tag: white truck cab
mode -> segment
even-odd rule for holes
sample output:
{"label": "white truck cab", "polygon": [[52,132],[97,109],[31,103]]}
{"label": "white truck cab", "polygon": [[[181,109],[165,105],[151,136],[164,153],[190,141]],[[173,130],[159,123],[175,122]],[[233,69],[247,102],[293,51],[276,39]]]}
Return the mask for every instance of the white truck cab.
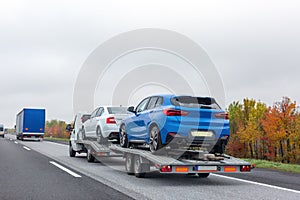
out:
{"label": "white truck cab", "polygon": [[74,157],[77,151],[79,153],[84,152],[84,148],[83,148],[82,144],[79,144],[75,141],[82,140],[83,138],[81,129],[83,124],[86,120],[90,118],[90,114],[82,113],[77,113],[74,120],[73,125],[69,124],[68,126],[67,124],[66,131],[69,132],[70,132],[70,142],[69,144],[70,148],[70,152],[69,152],[71,157]]}

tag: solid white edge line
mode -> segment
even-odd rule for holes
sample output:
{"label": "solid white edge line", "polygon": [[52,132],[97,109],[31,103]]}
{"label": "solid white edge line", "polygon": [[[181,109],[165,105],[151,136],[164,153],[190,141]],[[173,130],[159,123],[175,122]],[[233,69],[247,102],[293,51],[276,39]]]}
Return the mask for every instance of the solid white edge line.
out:
{"label": "solid white edge line", "polygon": [[31,150],[31,149],[25,146],[23,146],[23,148],[29,151]]}
{"label": "solid white edge line", "polygon": [[57,167],[73,176],[77,178],[80,178],[81,176],[72,171],[57,163],[53,161],[49,161],[51,164]]}
{"label": "solid white edge line", "polygon": [[246,180],[232,177],[225,176],[217,174],[210,174],[217,177],[225,178],[238,181],[248,183],[262,186],[271,188],[285,191],[292,192],[299,194],[300,194],[300,191],[286,188],[281,187],[267,184],[257,182],[253,181]]}
{"label": "solid white edge line", "polygon": [[18,144],[18,142],[16,141],[13,142],[16,144]]}

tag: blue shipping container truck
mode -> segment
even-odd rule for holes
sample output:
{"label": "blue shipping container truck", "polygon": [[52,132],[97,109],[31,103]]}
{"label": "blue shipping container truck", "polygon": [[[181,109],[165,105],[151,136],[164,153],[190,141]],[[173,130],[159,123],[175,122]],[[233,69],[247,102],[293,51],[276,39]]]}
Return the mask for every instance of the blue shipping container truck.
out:
{"label": "blue shipping container truck", "polygon": [[17,114],[16,123],[16,127],[17,139],[21,139],[22,140],[26,139],[33,140],[39,140],[43,138],[45,130],[45,109],[34,109],[24,108],[22,111]]}

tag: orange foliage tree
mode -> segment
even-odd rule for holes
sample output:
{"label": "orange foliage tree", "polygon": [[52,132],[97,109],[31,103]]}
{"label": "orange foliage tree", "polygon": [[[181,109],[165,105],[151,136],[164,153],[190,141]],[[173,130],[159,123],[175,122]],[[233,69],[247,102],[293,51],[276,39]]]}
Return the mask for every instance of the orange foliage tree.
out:
{"label": "orange foliage tree", "polygon": [[69,134],[65,132],[66,127],[66,123],[64,121],[52,120],[46,122],[45,131],[45,136],[48,137],[68,138],[69,136]]}
{"label": "orange foliage tree", "polygon": [[235,156],[250,158],[263,159],[291,163],[300,163],[300,115],[297,109],[296,102],[292,102],[289,98],[285,97],[281,101],[276,103],[271,107],[267,108],[267,106],[259,101],[244,99],[243,103],[235,102],[231,103],[228,108],[228,112],[230,117],[231,135],[230,141],[227,147],[227,152]]}

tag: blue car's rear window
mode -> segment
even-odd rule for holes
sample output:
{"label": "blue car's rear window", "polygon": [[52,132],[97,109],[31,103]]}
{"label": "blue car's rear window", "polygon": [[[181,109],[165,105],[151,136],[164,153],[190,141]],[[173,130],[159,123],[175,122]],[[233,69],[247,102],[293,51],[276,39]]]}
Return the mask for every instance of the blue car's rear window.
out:
{"label": "blue car's rear window", "polygon": [[177,97],[171,98],[171,102],[174,106],[178,106],[192,108],[213,109],[221,109],[219,105],[217,103],[214,98],[206,97],[199,97],[183,96],[179,96]]}

